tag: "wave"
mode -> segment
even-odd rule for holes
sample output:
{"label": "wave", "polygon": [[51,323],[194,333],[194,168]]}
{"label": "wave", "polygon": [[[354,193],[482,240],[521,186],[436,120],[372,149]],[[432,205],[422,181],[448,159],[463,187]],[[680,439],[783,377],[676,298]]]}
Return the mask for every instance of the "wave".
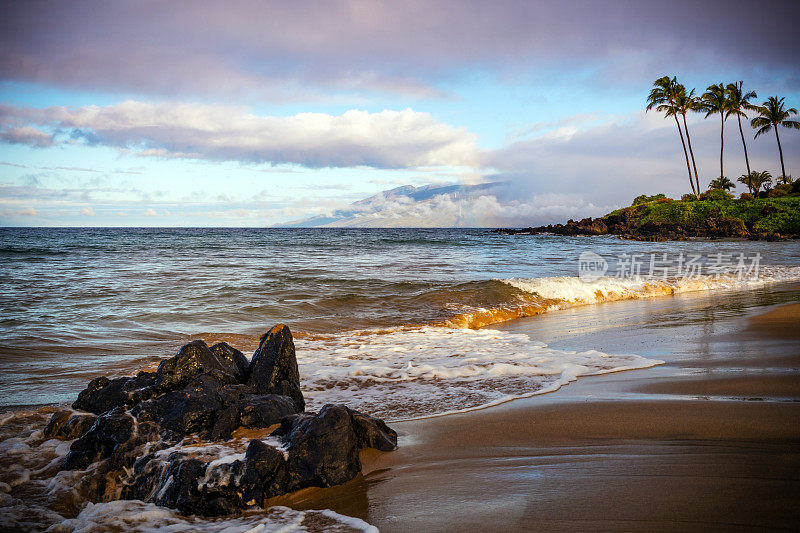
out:
{"label": "wave", "polygon": [[630,279],[603,277],[591,282],[570,276],[499,279],[491,281],[504,284],[508,289],[505,301],[495,306],[462,306],[462,311],[442,320],[436,321],[436,325],[455,328],[478,328],[515,319],[539,315],[549,311],[584,305],[624,300],[640,299],[711,290],[743,290],[775,283],[800,280],[800,267],[763,267],[761,276],[754,278],[739,278],[735,276],[703,276],[670,280]]}
{"label": "wave", "polygon": [[[319,333],[296,331],[295,340],[302,385],[309,409],[314,410],[327,403],[345,403],[365,412],[390,420],[435,416],[465,409],[475,409],[521,397],[552,391],[582,376],[652,367],[663,362],[634,354],[611,354],[595,351],[571,351],[554,349],[523,334],[491,329],[483,326],[570,307],[622,300],[640,299],[711,290],[742,290],[773,283],[800,279],[800,268],[766,268],[758,279],[738,279],[734,277],[706,277],[687,279],[659,280],[604,278],[588,283],[577,277],[516,278],[465,283],[426,292],[419,305],[444,309],[450,316],[414,324]],[[252,351],[258,343],[258,336],[209,335],[203,337],[209,342],[232,341],[244,351]],[[475,301],[491,304],[479,307],[473,305]]]}

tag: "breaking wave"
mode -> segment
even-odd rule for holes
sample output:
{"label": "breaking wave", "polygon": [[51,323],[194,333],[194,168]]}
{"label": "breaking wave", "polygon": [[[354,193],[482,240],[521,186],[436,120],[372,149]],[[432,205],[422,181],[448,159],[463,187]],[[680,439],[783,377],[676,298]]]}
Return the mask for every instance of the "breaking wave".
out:
{"label": "breaking wave", "polygon": [[493,306],[454,305],[450,308],[461,310],[452,316],[439,321],[438,325],[455,328],[477,328],[520,318],[538,315],[549,311],[584,305],[623,300],[639,299],[710,290],[744,290],[769,284],[800,280],[800,267],[763,267],[759,277],[740,279],[734,276],[704,276],[682,279],[630,279],[606,277],[590,282],[571,276],[499,279],[484,283],[501,283],[508,287],[505,301]]}

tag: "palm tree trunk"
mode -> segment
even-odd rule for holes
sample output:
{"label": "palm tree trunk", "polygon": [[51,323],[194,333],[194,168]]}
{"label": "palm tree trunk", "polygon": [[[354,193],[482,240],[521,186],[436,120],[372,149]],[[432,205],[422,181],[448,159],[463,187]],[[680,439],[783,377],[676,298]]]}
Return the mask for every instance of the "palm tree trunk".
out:
{"label": "palm tree trunk", "polygon": [[686,137],[688,145],[694,171],[695,179],[697,186],[697,190],[700,189],[698,172],[696,167],[695,156],[694,158],[688,127],[686,121],[686,114],[684,113],[681,115],[683,116],[684,128],[686,133]]}
{"label": "palm tree trunk", "polygon": [[748,179],[748,183],[750,183],[750,176],[751,172],[749,164],[749,160],[746,145],[745,138],[743,134],[743,131],[741,123],[741,115],[737,115],[740,132],[741,138],[742,140],[746,164]]}
{"label": "palm tree trunk", "polygon": [[723,164],[724,139],[724,115],[722,111],[720,111],[721,121],[721,139],[720,162],[720,178],[724,177]]}
{"label": "palm tree trunk", "polygon": [[698,193],[695,189],[694,183],[692,179],[692,173],[689,161],[689,158],[681,127],[677,117],[677,113],[673,113],[678,129],[684,152],[689,176],[690,185],[694,194],[697,195]]}
{"label": "palm tree trunk", "polygon": [[778,145],[782,171],[782,179],[786,176],[783,158],[782,154],[782,150],[779,138],[778,131],[778,124],[774,124],[775,134],[776,132],[776,138]]}

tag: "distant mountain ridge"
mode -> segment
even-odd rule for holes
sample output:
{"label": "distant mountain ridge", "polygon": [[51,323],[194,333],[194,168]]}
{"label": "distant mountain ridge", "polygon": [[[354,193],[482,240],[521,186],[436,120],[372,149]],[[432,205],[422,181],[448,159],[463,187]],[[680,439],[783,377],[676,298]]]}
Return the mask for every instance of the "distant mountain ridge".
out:
{"label": "distant mountain ridge", "polygon": [[[491,194],[507,182],[490,182],[473,185],[452,184],[446,185],[427,185],[419,187],[407,185],[384,191],[372,196],[352,203],[351,208],[335,210],[329,215],[319,215],[288,223],[276,225],[278,227],[388,227],[404,225],[426,226],[426,220],[420,220],[419,213],[410,213],[415,207],[434,208],[433,202],[438,199],[456,202],[464,201]],[[432,224],[437,226],[435,217],[427,217]]]}

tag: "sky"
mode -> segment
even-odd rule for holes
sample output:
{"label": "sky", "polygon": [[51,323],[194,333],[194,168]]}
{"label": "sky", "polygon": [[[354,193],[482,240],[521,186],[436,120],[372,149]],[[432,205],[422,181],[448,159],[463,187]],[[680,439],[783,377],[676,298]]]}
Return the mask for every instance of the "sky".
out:
{"label": "sky", "polygon": [[[369,219],[380,225],[440,226],[529,226],[603,214],[642,194],[665,193],[676,198],[690,191],[684,157],[674,120],[643,108],[653,81],[667,73],[701,94],[709,84],[742,80],[746,89],[758,92],[757,104],[772,95],[784,96],[789,107],[800,107],[800,2],[792,1],[551,1],[211,1],[0,1],[0,226],[269,226],[333,214],[376,194]],[[719,174],[720,119],[695,113],[687,122],[703,187]],[[756,139],[746,120],[743,127],[752,169],[781,174],[774,131]],[[724,123],[724,174],[733,180],[746,172],[741,137],[734,117]],[[453,184],[479,193],[415,198],[381,193],[401,186],[440,187]],[[786,172],[800,178],[800,131],[780,129]]]}

